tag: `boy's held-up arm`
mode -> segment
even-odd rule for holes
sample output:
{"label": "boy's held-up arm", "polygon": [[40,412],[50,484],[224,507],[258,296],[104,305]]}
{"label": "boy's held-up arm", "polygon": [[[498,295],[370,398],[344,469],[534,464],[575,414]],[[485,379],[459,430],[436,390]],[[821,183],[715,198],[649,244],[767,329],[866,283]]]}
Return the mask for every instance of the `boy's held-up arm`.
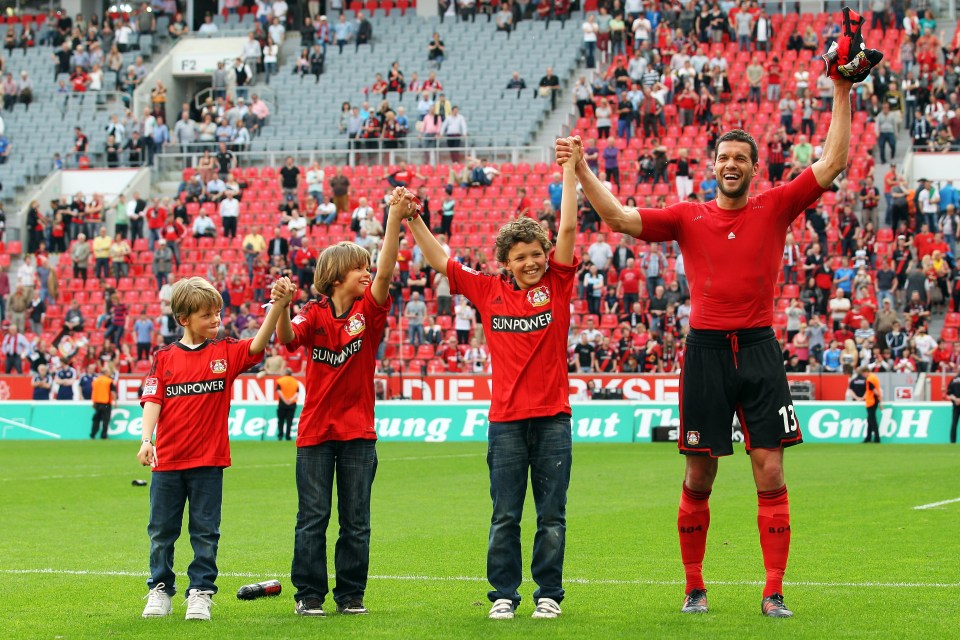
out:
{"label": "boy's held-up arm", "polygon": [[142,442],[137,457],[138,461],[144,466],[155,466],[156,462],[156,456],[154,446],[152,442],[153,435],[158,421],[162,405],[148,401],[144,403],[142,417]]}
{"label": "boy's held-up arm", "polygon": [[296,289],[287,277],[281,277],[274,285],[271,295],[273,302],[261,326],[249,347],[250,356],[262,353],[269,343],[270,338],[278,324],[278,319],[282,316],[286,316],[289,325],[289,307]]}
{"label": "boy's held-up arm", "polygon": [[[277,338],[280,344],[285,345],[293,341],[295,337],[293,330],[289,312],[279,314],[276,323],[276,332]],[[283,290],[280,286],[280,280],[278,280],[271,291],[271,300],[279,300],[283,294]]]}
{"label": "boy's held-up arm", "polygon": [[391,195],[390,206],[388,213],[387,226],[384,232],[383,241],[377,263],[377,270],[371,288],[371,294],[376,302],[381,305],[385,303],[389,295],[389,287],[396,265],[399,248],[399,239],[400,225],[402,220],[418,213],[414,204],[416,196],[404,187],[396,187]]}
{"label": "boy's held-up arm", "polygon": [[583,158],[583,147],[575,144],[569,144],[570,154],[561,164],[558,153],[558,162],[563,166],[563,182],[560,213],[560,220],[558,226],[554,258],[559,264],[569,265],[573,264],[578,211],[576,166]]}

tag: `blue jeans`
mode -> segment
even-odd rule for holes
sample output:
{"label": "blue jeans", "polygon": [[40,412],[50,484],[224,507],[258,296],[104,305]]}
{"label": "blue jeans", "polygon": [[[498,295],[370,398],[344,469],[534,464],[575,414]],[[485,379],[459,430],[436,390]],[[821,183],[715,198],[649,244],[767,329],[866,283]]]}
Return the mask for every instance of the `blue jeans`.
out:
{"label": "blue jeans", "polygon": [[329,591],[328,582],[326,532],[331,513],[334,476],[337,484],[339,534],[336,545],[334,563],[336,582],[333,592],[334,599],[339,605],[355,599],[362,600],[365,593],[369,564],[371,490],[378,463],[374,440],[355,439],[347,441],[329,441],[313,446],[298,448],[296,463],[298,506],[291,580],[296,589],[295,600],[313,597],[323,600]]}
{"label": "blue jeans", "polygon": [[150,488],[150,517],[147,529],[150,540],[150,577],[146,585],[151,589],[162,583],[166,593],[172,596],[176,593],[174,566],[174,544],[180,535],[185,504],[189,502],[189,533],[194,557],[187,570],[189,589],[217,591],[215,583],[218,573],[216,558],[220,534],[223,476],[223,469],[219,467],[200,467],[185,470],[153,473]]}
{"label": "blue jeans", "polygon": [[424,328],[422,324],[409,324],[408,329],[408,342],[414,346],[418,346],[425,343],[425,339]]}
{"label": "blue jeans", "polygon": [[532,577],[538,586],[533,599],[550,598],[559,603],[563,600],[562,575],[565,546],[567,489],[569,485],[572,459],[570,415],[559,415],[505,423],[491,422],[489,426],[487,460],[490,473],[490,491],[493,504],[487,560],[488,579],[493,589],[487,593],[489,600],[510,599],[517,605],[521,599],[517,589],[521,583],[522,569],[520,525],[527,488],[528,472],[532,481],[537,523],[531,567]]}
{"label": "blue jeans", "polygon": [[881,132],[878,137],[877,146],[878,146],[881,158],[881,163],[886,163],[886,156],[885,154],[886,146],[890,146],[890,156],[891,162],[896,154],[896,141],[895,134],[891,132]]}

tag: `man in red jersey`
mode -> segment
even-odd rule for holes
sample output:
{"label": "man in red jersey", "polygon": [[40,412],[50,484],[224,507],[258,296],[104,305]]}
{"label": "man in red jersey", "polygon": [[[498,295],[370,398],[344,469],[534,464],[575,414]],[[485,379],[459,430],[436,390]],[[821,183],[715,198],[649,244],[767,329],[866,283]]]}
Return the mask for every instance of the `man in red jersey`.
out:
{"label": "man in red jersey", "polygon": [[529,476],[537,514],[537,531],[534,539],[531,572],[536,584],[534,618],[558,618],[564,594],[562,580],[566,525],[566,498],[572,458],[571,429],[566,347],[570,321],[570,302],[579,261],[574,257],[577,205],[575,168],[582,154],[576,148],[564,171],[556,249],[551,252],[551,242],[539,223],[527,217],[519,217],[503,226],[496,237],[496,258],[507,270],[506,277],[482,274],[452,259],[419,217],[412,220],[409,226],[429,265],[449,279],[452,293],[465,295],[480,313],[494,371],[488,434],[488,462],[493,509],[487,559],[487,575],[492,588],[487,595],[492,604],[490,619],[512,619],[521,597],[518,591],[522,575],[520,524]]}
{"label": "man in red jersey", "polygon": [[[749,134],[740,130],[729,131],[718,139],[714,170],[720,191],[715,202],[682,202],[663,209],[627,209],[592,175],[584,162],[578,162],[577,175],[590,202],[610,228],[650,242],[678,241],[683,256],[692,296],[692,311],[680,383],[680,452],[688,456],[678,518],[681,552],[687,580],[683,612],[707,612],[706,587],[701,573],[709,521],[708,501],[718,469],[717,457],[732,454],[731,424],[734,413],[740,419],[758,493],[760,542],[767,576],[760,610],[768,617],[792,617],[792,612],[783,605],[782,585],[790,544],[790,516],[783,469],[783,447],[801,443],[802,436],[794,410],[776,337],[772,329],[773,302],[787,230],[793,220],[814,203],[846,166],[850,140],[850,80],[834,78],[835,97],[832,118],[821,158],[793,181],[752,197],[748,188],[760,169],[757,144]],[[583,146],[578,138],[568,138],[557,143],[558,160],[567,158],[572,149]]]}
{"label": "man in red jersey", "polygon": [[[143,618],[168,616],[172,611],[171,597],[175,594],[174,544],[181,533],[184,507],[189,502],[189,530],[194,556],[188,568],[186,619],[209,620],[218,572],[216,562],[222,501],[223,469],[230,466],[228,423],[232,382],[260,359],[281,314],[286,314],[296,288],[284,278],[274,286],[277,302],[267,315],[253,340],[216,339],[221,323],[222,298],[216,289],[201,277],[179,280],[172,289],[171,310],[184,331],[183,339],[156,351],[151,369],[144,380],[141,401],[143,407],[142,442],[137,456],[141,464],[153,466],[150,490],[150,567],[149,592]],[[151,441],[156,428],[156,445]]]}

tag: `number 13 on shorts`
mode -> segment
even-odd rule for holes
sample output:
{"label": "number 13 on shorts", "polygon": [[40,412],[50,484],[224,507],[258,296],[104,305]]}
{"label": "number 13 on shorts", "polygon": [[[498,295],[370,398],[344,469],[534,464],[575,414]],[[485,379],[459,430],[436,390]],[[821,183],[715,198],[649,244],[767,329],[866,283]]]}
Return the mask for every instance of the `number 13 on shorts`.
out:
{"label": "number 13 on shorts", "polygon": [[793,404],[781,406],[778,412],[782,419],[785,433],[797,432],[799,425],[795,414]]}

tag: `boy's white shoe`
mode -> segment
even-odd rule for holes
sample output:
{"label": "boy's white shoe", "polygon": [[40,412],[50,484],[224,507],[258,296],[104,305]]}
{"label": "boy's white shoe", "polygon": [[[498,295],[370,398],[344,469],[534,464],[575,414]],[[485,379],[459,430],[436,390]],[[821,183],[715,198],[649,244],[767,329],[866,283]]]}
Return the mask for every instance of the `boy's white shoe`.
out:
{"label": "boy's white shoe", "polygon": [[147,603],[142,614],[142,618],[159,617],[169,615],[172,611],[172,601],[171,596],[164,592],[165,584],[159,583],[145,596]]}
{"label": "boy's white shoe", "polygon": [[185,617],[186,620],[205,620],[209,621],[211,617],[212,599],[213,591],[196,589],[192,589],[188,592],[187,601],[187,609]]}
{"label": "boy's white shoe", "polygon": [[562,612],[558,603],[554,600],[550,598],[541,598],[537,603],[537,605],[532,615],[533,618],[546,619],[556,618],[560,616]]}
{"label": "boy's white shoe", "polygon": [[512,600],[508,599],[499,599],[494,602],[488,615],[489,619],[513,619],[514,617],[515,606]]}

